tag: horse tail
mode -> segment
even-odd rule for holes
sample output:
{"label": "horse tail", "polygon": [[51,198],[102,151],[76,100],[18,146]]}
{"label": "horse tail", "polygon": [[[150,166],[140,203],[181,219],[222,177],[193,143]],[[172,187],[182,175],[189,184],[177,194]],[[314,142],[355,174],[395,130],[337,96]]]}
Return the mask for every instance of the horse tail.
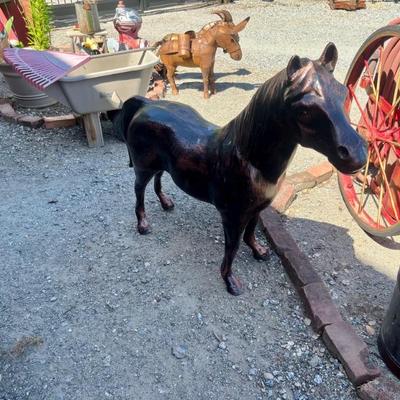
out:
{"label": "horse tail", "polygon": [[[115,134],[119,139],[127,143],[127,133],[129,125],[135,115],[148,101],[147,99],[141,96],[134,96],[124,102],[121,110],[108,111],[108,118],[112,121]],[[128,166],[133,167],[132,159],[130,153],[129,155],[130,161]]]}

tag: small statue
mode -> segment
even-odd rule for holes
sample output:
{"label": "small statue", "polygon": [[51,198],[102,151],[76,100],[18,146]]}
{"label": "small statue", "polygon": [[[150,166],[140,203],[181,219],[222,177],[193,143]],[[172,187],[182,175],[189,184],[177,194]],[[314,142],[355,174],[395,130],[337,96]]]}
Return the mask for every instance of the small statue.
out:
{"label": "small statue", "polygon": [[214,12],[222,19],[219,21],[214,21],[204,26],[199,32],[189,31],[182,33],[172,33],[167,35],[160,41],[155,44],[160,47],[159,52],[161,61],[164,63],[167,69],[167,76],[174,95],[178,95],[178,91],[174,77],[177,66],[194,67],[200,67],[202,73],[204,88],[204,98],[209,98],[210,94],[216,94],[214,70],[215,56],[217,48],[222,48],[224,52],[229,54],[231,58],[237,61],[241,60],[242,56],[238,33],[244,29],[249,21],[250,17],[247,18],[235,25],[233,22],[231,14],[226,10],[221,10]]}
{"label": "small statue", "polygon": [[119,46],[118,51],[128,50],[132,49],[143,48],[148,46],[148,41],[139,37],[138,34],[142,24],[142,20],[140,16],[137,11],[131,8],[126,8],[123,0],[120,0],[116,8],[116,12],[114,17],[113,22],[115,28],[119,34]]}

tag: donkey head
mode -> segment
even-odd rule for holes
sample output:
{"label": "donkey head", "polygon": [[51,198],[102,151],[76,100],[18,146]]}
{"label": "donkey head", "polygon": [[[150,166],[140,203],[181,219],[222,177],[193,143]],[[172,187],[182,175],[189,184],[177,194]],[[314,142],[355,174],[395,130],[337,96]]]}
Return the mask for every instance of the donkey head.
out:
{"label": "donkey head", "polygon": [[336,47],[333,43],[329,43],[318,60],[301,59],[297,56],[292,57],[287,67],[288,86],[285,93],[285,102],[289,109],[286,115],[297,134],[299,145],[312,148],[325,155],[332,164],[342,173],[352,173],[362,168],[366,161],[366,144],[364,140],[351,126],[344,110],[344,103],[347,96],[347,88],[336,80],[332,75],[337,61],[338,55]]}
{"label": "donkey head", "polygon": [[248,17],[239,23],[235,25],[233,22],[231,14],[226,10],[220,10],[215,12],[222,20],[214,26],[215,32],[215,38],[217,46],[223,48],[224,53],[229,53],[230,57],[237,61],[241,60],[242,56],[242,52],[239,43],[239,37],[238,33],[244,29],[249,21],[250,17]]}

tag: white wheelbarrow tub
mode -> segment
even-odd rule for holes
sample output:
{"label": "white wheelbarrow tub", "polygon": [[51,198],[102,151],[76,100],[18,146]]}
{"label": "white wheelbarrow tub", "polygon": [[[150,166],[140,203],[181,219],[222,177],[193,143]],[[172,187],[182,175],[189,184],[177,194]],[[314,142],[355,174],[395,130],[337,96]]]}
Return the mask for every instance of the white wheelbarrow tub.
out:
{"label": "white wheelbarrow tub", "polygon": [[82,114],[98,113],[121,108],[124,101],[135,95],[146,95],[153,68],[159,61],[152,48],[147,48],[100,55],[92,56],[89,62],[78,68],[45,89],[46,93],[72,109],[75,113]]}

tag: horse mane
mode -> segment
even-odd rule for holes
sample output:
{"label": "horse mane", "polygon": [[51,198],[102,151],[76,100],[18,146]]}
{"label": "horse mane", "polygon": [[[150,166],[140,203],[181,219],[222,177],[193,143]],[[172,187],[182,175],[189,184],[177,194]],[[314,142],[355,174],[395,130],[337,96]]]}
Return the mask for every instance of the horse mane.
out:
{"label": "horse mane", "polygon": [[199,34],[203,33],[213,28],[218,25],[229,24],[231,23],[229,23],[221,20],[217,20],[208,23],[202,27],[198,33]]}
{"label": "horse mane", "polygon": [[[265,144],[267,140],[269,145],[274,147],[274,142],[273,135],[268,134],[273,130],[278,128],[286,110],[285,105],[294,99],[293,87],[297,88],[301,87],[298,80],[294,82],[288,78],[286,68],[285,68],[260,86],[244,110],[235,118],[222,128],[223,133],[226,141],[232,142],[242,157],[249,160],[259,148],[260,144]],[[302,68],[310,63],[310,59],[302,58],[301,62]],[[302,82],[306,81],[307,74],[298,74],[298,79]],[[296,90],[296,95],[301,94]]]}

